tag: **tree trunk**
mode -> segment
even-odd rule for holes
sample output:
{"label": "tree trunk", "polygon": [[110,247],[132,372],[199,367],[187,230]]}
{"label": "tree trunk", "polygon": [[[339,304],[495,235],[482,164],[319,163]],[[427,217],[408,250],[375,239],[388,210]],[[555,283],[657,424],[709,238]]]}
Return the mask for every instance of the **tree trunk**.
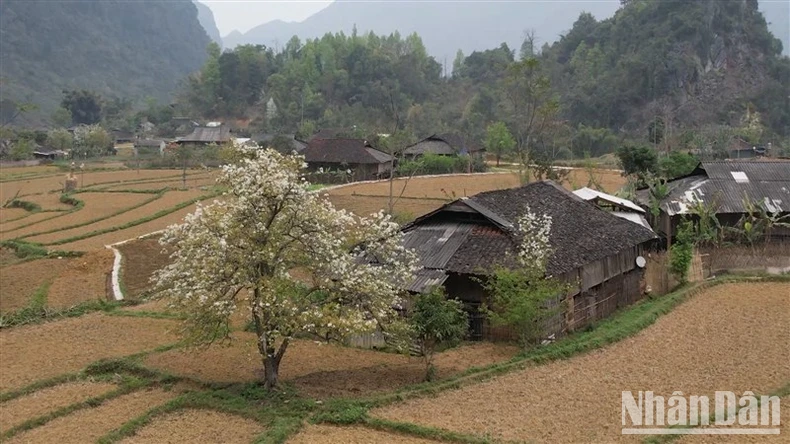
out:
{"label": "tree trunk", "polygon": [[496,166],[499,167],[500,165],[500,158],[501,158],[500,154],[497,153],[496,156]]}
{"label": "tree trunk", "polygon": [[264,389],[270,390],[276,388],[278,381],[280,359],[275,356],[266,356],[263,358],[264,368]]}

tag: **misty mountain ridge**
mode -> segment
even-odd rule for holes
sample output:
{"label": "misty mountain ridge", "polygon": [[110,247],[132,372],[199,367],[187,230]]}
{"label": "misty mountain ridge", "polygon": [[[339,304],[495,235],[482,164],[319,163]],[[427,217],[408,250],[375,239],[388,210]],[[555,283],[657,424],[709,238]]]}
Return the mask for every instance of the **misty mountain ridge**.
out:
{"label": "misty mountain ridge", "polygon": [[[373,32],[379,34],[399,33],[405,35],[415,32],[420,35],[429,53],[441,62],[451,63],[459,48],[464,54],[497,47],[504,41],[512,49],[517,49],[523,40],[525,30],[534,30],[539,46],[553,43],[568,31],[582,12],[590,13],[599,20],[611,17],[620,6],[620,1],[578,2],[466,2],[449,5],[445,2],[425,2],[397,1],[362,3],[346,0],[338,0],[300,22],[269,21],[244,33],[233,31],[223,38],[224,47],[232,48],[240,44],[262,44],[279,50],[295,35],[301,39],[318,38],[329,32],[351,33],[355,26],[359,33]],[[762,1],[760,7],[774,35],[782,41],[784,54],[790,54],[790,3]]]}

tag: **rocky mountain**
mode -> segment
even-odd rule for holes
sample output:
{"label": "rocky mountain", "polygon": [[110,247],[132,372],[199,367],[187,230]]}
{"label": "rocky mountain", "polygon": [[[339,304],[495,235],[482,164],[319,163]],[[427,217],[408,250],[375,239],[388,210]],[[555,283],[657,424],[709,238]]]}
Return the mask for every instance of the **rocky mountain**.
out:
{"label": "rocky mountain", "polygon": [[86,89],[95,91],[105,98],[126,98],[139,103],[147,97],[155,97],[162,102],[170,99],[181,81],[189,74],[199,69],[207,57],[206,49],[211,40],[198,20],[198,8],[189,0],[170,0],[163,2],[116,0],[85,0],[77,2],[0,1],[0,75],[2,79],[1,97],[5,108],[12,107],[15,102],[31,102],[38,106],[38,111],[27,116],[45,122],[59,104],[64,89]]}
{"label": "rocky mountain", "polygon": [[197,8],[198,14],[198,20],[210,38],[221,46],[223,45],[222,38],[215,22],[214,15],[209,7],[197,1],[193,2]]}
{"label": "rocky mountain", "polygon": [[[224,37],[224,47],[231,48],[244,43],[263,44],[269,47],[280,48],[294,35],[302,39],[319,37],[328,32],[352,32],[355,26],[358,32],[374,31],[378,34],[387,34],[397,31],[404,35],[416,32],[421,36],[430,54],[442,63],[446,59],[451,62],[459,48],[468,55],[471,51],[489,49],[505,42],[512,48],[519,48],[525,31],[533,28],[540,44],[553,42],[566,33],[581,12],[589,12],[599,20],[612,16],[620,6],[620,1],[576,2],[462,2],[450,4],[445,2],[417,2],[402,0],[382,2],[359,2],[348,0],[338,0],[301,22],[272,21],[258,26],[245,33],[235,31]],[[790,2],[766,0],[760,3],[760,9],[764,14],[774,35],[783,42],[785,54],[790,54]]]}

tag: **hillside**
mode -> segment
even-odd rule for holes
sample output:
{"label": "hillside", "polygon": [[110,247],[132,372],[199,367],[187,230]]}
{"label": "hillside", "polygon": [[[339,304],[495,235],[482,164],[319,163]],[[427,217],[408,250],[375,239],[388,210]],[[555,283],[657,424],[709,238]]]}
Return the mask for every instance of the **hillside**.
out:
{"label": "hillside", "polygon": [[30,101],[39,106],[39,110],[26,117],[40,121],[47,119],[61,100],[63,89],[82,88],[93,90],[107,98],[127,98],[137,103],[151,96],[163,101],[168,100],[186,75],[200,68],[206,58],[206,48],[210,40],[198,20],[197,7],[189,0],[171,0],[167,2],[137,2],[109,0],[74,2],[0,1],[0,75],[3,79],[2,98],[7,106],[11,101]]}
{"label": "hillside", "polygon": [[217,43],[221,46],[223,44],[220,32],[216,25],[213,13],[209,7],[197,1],[193,2],[197,8],[198,14],[198,21],[205,30],[211,40]]}
{"label": "hillside", "polygon": [[[620,6],[619,1],[599,2],[498,2],[493,4],[484,2],[460,2],[449,7],[447,2],[413,2],[409,1],[361,2],[339,0],[301,22],[285,22],[277,20],[262,24],[244,33],[233,31],[223,38],[225,48],[232,48],[240,44],[263,44],[269,47],[280,48],[294,35],[302,39],[321,37],[328,32],[351,32],[355,25],[359,32],[373,31],[378,34],[387,34],[397,31],[404,35],[416,32],[422,37],[428,51],[440,62],[451,61],[459,48],[467,55],[472,51],[493,48],[505,41],[511,48],[518,48],[527,29],[534,29],[540,44],[554,42],[570,28],[575,18],[582,12],[588,12],[600,20],[612,16]],[[784,54],[790,54],[790,3],[778,1],[762,1],[759,8],[765,15],[772,33],[783,42]]]}

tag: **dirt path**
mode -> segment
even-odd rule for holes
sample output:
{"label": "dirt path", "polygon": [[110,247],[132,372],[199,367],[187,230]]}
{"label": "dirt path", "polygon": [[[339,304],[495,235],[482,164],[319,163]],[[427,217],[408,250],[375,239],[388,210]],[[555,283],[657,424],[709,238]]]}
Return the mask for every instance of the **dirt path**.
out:
{"label": "dirt path", "polygon": [[497,439],[545,442],[607,442],[621,440],[621,391],[651,390],[666,396],[679,389],[685,394],[712,395],[715,390],[770,392],[790,380],[790,329],[783,328],[790,324],[790,283],[760,283],[722,285],[696,296],[635,337],[593,353],[508,374],[490,381],[443,393],[434,398],[417,399],[373,411],[374,416],[477,434],[489,434]]}
{"label": "dirt path", "polygon": [[99,382],[89,382],[82,381],[67,383],[41,390],[29,395],[0,404],[0,431],[6,431],[24,422],[41,416],[59,409],[109,392],[117,387],[115,384]]}
{"label": "dirt path", "polygon": [[339,427],[324,425],[308,425],[299,433],[287,441],[288,444],[337,444],[335,443],[354,444],[390,443],[401,444],[435,444],[436,441],[427,440],[419,438],[379,431],[357,426],[353,427]]}
{"label": "dirt path", "polygon": [[146,390],[125,395],[106,402],[95,408],[81,410],[69,415],[54,420],[40,427],[29,430],[7,441],[7,443],[56,443],[61,444],[94,442],[100,437],[150,409],[175,397],[176,393],[162,391],[163,390]]}
{"label": "dirt path", "polygon": [[66,373],[78,371],[98,359],[124,356],[178,341],[176,336],[168,331],[177,327],[175,322],[167,320],[110,316],[98,313],[78,317],[37,325],[24,326],[0,331],[0,349],[3,357],[13,357],[12,359],[0,358],[0,391],[19,388],[32,382]]}
{"label": "dirt path", "polygon": [[255,437],[264,432],[264,427],[259,423],[248,419],[224,413],[205,410],[187,410],[170,414],[161,418],[157,418],[150,424],[141,429],[133,436],[120,441],[123,444],[141,444],[146,443],[169,444],[191,443],[212,444],[247,444],[253,441]]}

